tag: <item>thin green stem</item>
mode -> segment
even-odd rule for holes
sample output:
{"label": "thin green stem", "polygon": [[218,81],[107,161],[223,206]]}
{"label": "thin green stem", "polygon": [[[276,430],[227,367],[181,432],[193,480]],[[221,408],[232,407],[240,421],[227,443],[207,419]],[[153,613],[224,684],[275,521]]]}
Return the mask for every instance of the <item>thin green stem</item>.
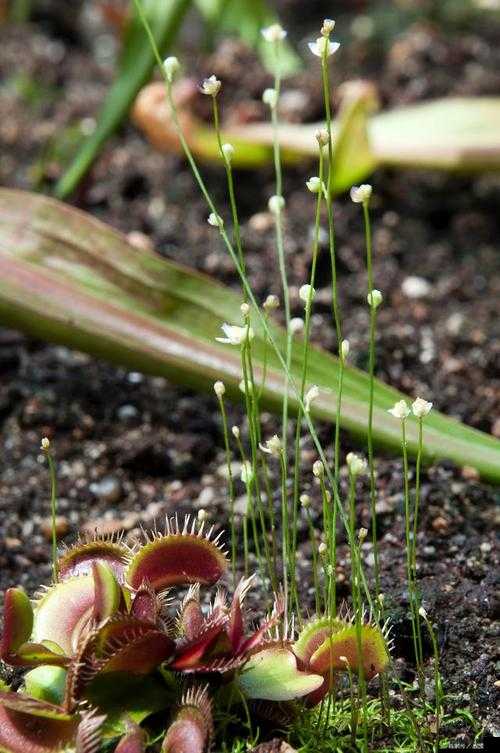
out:
{"label": "thin green stem", "polygon": [[43,448],[48,463],[51,487],[51,499],[50,503],[51,507],[51,536],[52,558],[52,570],[54,582],[57,582],[58,578],[57,565],[57,532],[57,479],[55,463],[49,448]]}
{"label": "thin green stem", "polygon": [[235,497],[234,482],[231,465],[231,452],[229,440],[229,436],[227,418],[224,402],[222,394],[217,394],[222,420],[224,444],[228,477],[228,493],[230,505],[231,544],[231,556],[233,579],[234,585],[236,585],[236,565],[237,543],[235,520],[235,513],[234,509]]}
{"label": "thin green stem", "polygon": [[404,477],[404,507],[405,529],[406,560],[408,588],[413,641],[415,658],[417,666],[417,673],[420,682],[419,660],[418,643],[416,630],[414,588],[412,574],[412,563],[411,534],[410,536],[411,526],[410,495],[409,490],[409,478],[408,457],[406,441],[406,419],[401,420],[402,430],[403,473]]}

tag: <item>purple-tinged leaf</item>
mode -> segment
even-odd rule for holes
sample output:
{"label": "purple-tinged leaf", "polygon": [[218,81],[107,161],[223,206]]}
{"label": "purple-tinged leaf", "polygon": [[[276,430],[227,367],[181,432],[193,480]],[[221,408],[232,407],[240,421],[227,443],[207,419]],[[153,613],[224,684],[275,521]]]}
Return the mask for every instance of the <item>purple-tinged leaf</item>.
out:
{"label": "purple-tinged leaf", "polygon": [[248,578],[242,578],[235,590],[231,604],[227,632],[231,642],[234,651],[238,650],[244,638],[244,623],[242,609],[243,603],[246,596],[254,581],[253,575]]}
{"label": "purple-tinged leaf", "polygon": [[110,567],[118,581],[122,584],[124,570],[130,559],[131,551],[118,539],[101,537],[97,535],[90,539],[78,541],[75,545],[69,548],[59,557],[57,565],[59,578],[63,580],[75,575],[89,575],[92,571],[92,565],[96,562],[103,562]]}
{"label": "purple-tinged leaf", "polygon": [[156,593],[148,583],[143,583],[134,595],[133,598],[130,611],[131,615],[140,621],[149,623],[156,624],[159,611],[159,606]]}
{"label": "purple-tinged leaf", "polygon": [[276,598],[272,614],[270,616],[263,620],[259,628],[248,638],[242,642],[239,648],[239,653],[244,655],[261,645],[266,638],[270,630],[278,624],[284,612],[284,600],[282,596]]}
{"label": "purple-tinged leaf", "polygon": [[209,585],[216,583],[226,570],[228,565],[227,557],[217,545],[217,538],[212,541],[209,534],[204,535],[202,526],[196,529],[196,520],[189,528],[189,518],[188,517],[181,531],[176,521],[168,521],[165,535],[156,535],[135,554],[126,572],[126,581],[133,588],[139,588],[145,580],[157,591],[176,585],[186,585],[194,583]]}
{"label": "purple-tinged leaf", "polygon": [[127,722],[127,732],[120,740],[114,752],[115,753],[144,753],[146,746],[146,732],[138,725],[131,722]]}
{"label": "purple-tinged leaf", "polygon": [[50,587],[35,606],[33,633],[33,641],[40,643],[46,640],[54,641],[69,657],[73,654],[83,630],[88,627],[92,620],[93,609],[95,594],[94,581],[91,575],[77,577],[71,577]]}
{"label": "purple-tinged leaf", "polygon": [[202,661],[208,657],[210,650],[223,633],[227,620],[227,615],[218,615],[207,620],[204,625],[200,633],[195,637],[189,640],[182,640],[177,647],[174,659],[170,665],[172,669],[179,670],[195,670]]}
{"label": "purple-tinged leaf", "polygon": [[95,656],[99,666],[99,672],[127,672],[131,674],[148,674],[173,654],[175,645],[172,639],[149,623],[141,622],[130,616],[117,616],[106,624],[97,632]]}
{"label": "purple-tinged leaf", "polygon": [[3,631],[0,646],[0,658],[8,663],[12,663],[9,659],[10,656],[15,654],[19,647],[30,639],[33,627],[33,611],[30,600],[22,588],[10,588],[5,592],[4,603],[4,620]]}
{"label": "purple-tinged leaf", "polygon": [[202,689],[190,689],[183,698],[175,719],[170,726],[162,744],[162,753],[204,753],[208,750],[212,734],[212,710],[206,687]]}
{"label": "purple-tinged leaf", "polygon": [[35,700],[17,693],[0,691],[0,750],[4,753],[53,753],[67,745],[73,740],[76,731],[78,720],[67,713],[64,708],[47,703]]}
{"label": "purple-tinged leaf", "polygon": [[102,561],[94,561],[92,564],[92,574],[95,592],[93,608],[93,620],[97,625],[112,616],[118,609],[121,601],[122,591],[116,579],[110,566],[106,563]]}
{"label": "purple-tinged leaf", "polygon": [[78,726],[75,741],[75,753],[98,753],[101,746],[101,729],[106,717],[105,715],[98,715],[95,711],[84,714]]}
{"label": "purple-tinged leaf", "polygon": [[179,633],[189,641],[194,639],[201,634],[205,621],[200,604],[199,593],[200,587],[198,582],[190,587],[186,595],[183,600],[179,613],[178,619]]}

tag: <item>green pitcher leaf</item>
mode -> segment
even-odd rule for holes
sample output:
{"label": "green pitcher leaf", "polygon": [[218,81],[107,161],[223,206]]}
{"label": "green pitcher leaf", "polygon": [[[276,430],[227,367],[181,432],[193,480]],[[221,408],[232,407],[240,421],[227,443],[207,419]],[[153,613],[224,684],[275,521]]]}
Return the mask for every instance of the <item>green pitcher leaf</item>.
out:
{"label": "green pitcher leaf", "polygon": [[[44,196],[0,188],[0,322],[39,338],[67,345],[132,369],[167,377],[184,385],[213,392],[213,383],[222,378],[230,395],[241,401],[241,370],[239,349],[216,342],[222,322],[241,323],[241,296],[206,276],[129,244],[123,235],[86,214]],[[461,466],[474,466],[486,480],[500,481],[500,441],[433,410],[424,423],[424,459],[431,460],[446,458]],[[319,386],[320,395],[310,409],[315,419],[334,420],[336,413],[336,386],[338,379],[338,359],[318,347],[310,347],[308,381]],[[350,366],[345,370],[341,425],[362,440],[366,435],[368,416],[368,376],[363,372]],[[401,426],[386,410],[404,395],[377,380],[374,398],[374,441],[377,446],[401,452]],[[268,371],[261,402],[270,409],[281,410],[284,380],[276,353],[268,348]],[[253,359],[257,383],[261,380],[265,346],[261,324],[254,319]],[[291,370],[295,383],[300,380],[304,346],[298,338],[294,343]],[[417,419],[407,419],[408,452],[416,454],[418,439]],[[278,347],[284,352],[285,344],[283,329],[271,328]],[[292,387],[290,398],[290,409],[297,409],[296,394]]]}

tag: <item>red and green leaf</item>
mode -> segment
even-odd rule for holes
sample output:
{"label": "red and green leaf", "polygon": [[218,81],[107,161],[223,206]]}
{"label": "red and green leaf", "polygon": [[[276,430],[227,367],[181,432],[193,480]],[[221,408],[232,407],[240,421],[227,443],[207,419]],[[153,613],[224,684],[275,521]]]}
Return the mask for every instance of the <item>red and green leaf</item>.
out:
{"label": "red and green leaf", "polygon": [[155,535],[153,539],[139,549],[133,557],[126,573],[127,583],[133,588],[139,588],[145,580],[157,591],[176,585],[186,585],[197,583],[212,585],[217,582],[227,569],[228,559],[217,543],[218,537],[212,541],[209,535],[204,536],[202,527],[197,532],[194,524],[188,529],[188,520],[181,531],[176,523],[168,522],[166,534],[162,535]]}
{"label": "red and green leaf", "polygon": [[122,584],[124,570],[130,559],[131,551],[118,540],[95,537],[91,539],[79,541],[74,545],[66,550],[58,559],[57,566],[59,578],[63,580],[76,575],[91,575],[93,564],[102,562],[110,567],[118,581]]}
{"label": "red and green leaf", "polygon": [[[34,336],[67,345],[132,368],[167,377],[193,387],[213,391],[213,382],[223,378],[229,395],[241,401],[239,352],[214,342],[222,322],[240,322],[241,295],[193,271],[130,245],[124,236],[91,217],[46,197],[7,189],[0,189],[0,321]],[[426,419],[423,456],[426,460],[446,458],[477,469],[487,480],[500,481],[499,441],[434,411]],[[309,348],[309,381],[318,385],[321,394],[310,410],[317,419],[335,420],[337,403],[335,389],[338,379],[338,360],[319,348]],[[352,367],[345,368],[341,424],[357,436],[366,436],[368,416],[368,375]],[[373,433],[375,444],[400,452],[400,426],[386,411],[404,395],[377,381],[374,396]],[[278,358],[266,345],[260,322],[254,321],[253,356],[257,380],[261,380],[264,352],[268,352],[268,374],[262,396],[263,406],[280,411],[284,381]],[[304,352],[303,342],[295,342],[291,368],[293,378],[300,382]],[[418,447],[418,425],[416,419],[407,419],[408,451],[414,455]],[[283,353],[285,346],[285,334],[277,327],[271,327],[274,340]],[[297,410],[296,392],[290,391],[290,410]]]}
{"label": "red and green leaf", "polygon": [[238,678],[238,682],[245,695],[250,698],[274,701],[289,701],[309,695],[322,686],[324,681],[323,677],[319,674],[303,671],[298,668],[297,659],[291,649],[279,643],[273,645],[267,645],[252,655],[245,665]]}
{"label": "red and green leaf", "polygon": [[92,621],[95,593],[94,581],[91,575],[76,577],[71,577],[50,587],[35,606],[33,632],[33,640],[38,643],[48,640],[57,644],[67,656],[71,656],[75,650],[82,632]]}
{"label": "red and green leaf", "polygon": [[72,742],[78,725],[78,719],[68,714],[64,708],[30,698],[17,693],[0,691],[0,750],[4,753],[51,753],[62,748]]}
{"label": "red and green leaf", "polygon": [[94,582],[94,592],[93,619],[97,625],[113,615],[118,609],[120,605],[122,595],[122,591],[116,579],[110,566],[104,562],[100,561],[96,561],[92,563],[92,575]]}
{"label": "red and green leaf", "polygon": [[191,689],[184,696],[175,718],[169,728],[162,744],[162,753],[205,753],[209,747],[212,734],[212,714],[211,705],[206,688],[201,689]]}
{"label": "red and green leaf", "polygon": [[356,673],[361,667],[367,680],[384,671],[389,662],[389,655],[385,639],[382,632],[377,626],[366,624],[361,626],[361,658],[358,649],[358,643],[355,625],[351,624],[339,630],[325,640],[316,650],[311,657],[309,664],[310,670],[323,674],[331,670],[336,671],[347,671],[347,664],[352,672]]}

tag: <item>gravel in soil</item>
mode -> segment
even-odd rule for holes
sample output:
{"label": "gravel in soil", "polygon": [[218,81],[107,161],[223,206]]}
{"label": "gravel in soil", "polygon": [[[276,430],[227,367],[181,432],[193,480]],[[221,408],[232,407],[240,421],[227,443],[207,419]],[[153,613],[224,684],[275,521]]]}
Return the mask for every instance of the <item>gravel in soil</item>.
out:
{"label": "gravel in soil", "polygon": [[[68,543],[80,532],[125,530],[132,537],[161,517],[205,509],[217,525],[228,522],[223,442],[216,401],[160,379],[131,373],[67,349],[33,341],[4,328],[0,332],[0,422],[3,440],[0,473],[0,589],[19,582],[32,592],[50,577],[48,475],[39,445],[44,434],[54,439],[59,471],[59,536]],[[487,175],[469,179],[428,173],[380,171],[374,176],[375,280],[384,293],[377,344],[377,376],[410,394],[432,400],[437,408],[500,437],[498,307],[500,284],[498,257],[500,177]],[[458,707],[469,707],[488,730],[499,726],[495,700],[498,671],[498,571],[494,538],[497,492],[478,480],[472,468],[456,469],[445,463],[423,471],[419,577],[425,607],[438,628],[445,687]],[[77,23],[57,34],[46,19],[42,25],[0,31],[2,88],[0,103],[1,183],[22,188],[49,187],[58,176],[65,153],[90,128],[110,80],[116,41],[89,4]],[[73,202],[142,242],[151,242],[161,254],[203,270],[234,287],[238,283],[231,264],[206,221],[206,211],[183,161],[174,156],[158,156],[131,126],[125,125],[106,149]],[[358,40],[340,56],[333,83],[360,74],[376,81],[385,107],[445,94],[487,94],[498,91],[500,25],[449,32],[435,25],[415,22],[385,47]],[[402,472],[399,460],[381,456],[377,461],[378,510],[383,588],[394,624],[395,659],[403,677],[411,678],[402,506]],[[366,367],[368,322],[362,227],[358,209],[342,196],[336,204],[339,270],[344,327],[356,365]],[[264,207],[273,190],[272,169],[237,175],[247,264],[253,287],[261,299],[280,288],[274,258],[272,226]],[[252,55],[237,42],[227,42],[206,61],[191,47],[186,66],[200,76],[214,72],[224,77],[224,106],[229,116],[261,117],[260,92],[270,81]],[[300,314],[298,287],[308,278],[314,207],[303,186],[310,169],[305,167],[286,172],[287,215],[285,240],[294,313]],[[314,120],[322,111],[316,69],[287,81],[289,118]],[[331,283],[326,246],[319,260],[313,339],[329,349],[336,346],[329,313]],[[298,571],[304,602],[312,606],[311,555],[305,525],[301,523]],[[304,438],[302,490],[311,494],[318,523],[320,506],[309,468],[316,457],[311,442]],[[348,597],[349,561],[345,543],[340,544],[338,579],[341,596]],[[205,168],[208,185],[221,203],[225,188],[218,169]],[[364,481],[359,488],[359,522],[369,523],[367,487]],[[471,744],[470,732],[458,724],[453,733],[457,745]],[[297,27],[297,2],[284,4],[290,26]],[[277,431],[276,418],[263,415],[264,437]],[[240,407],[229,407],[230,423],[245,424]],[[373,554],[367,542],[363,554],[368,574],[373,569]],[[331,446],[331,427],[322,426],[321,438]],[[344,451],[352,448],[350,437],[344,436]]]}

